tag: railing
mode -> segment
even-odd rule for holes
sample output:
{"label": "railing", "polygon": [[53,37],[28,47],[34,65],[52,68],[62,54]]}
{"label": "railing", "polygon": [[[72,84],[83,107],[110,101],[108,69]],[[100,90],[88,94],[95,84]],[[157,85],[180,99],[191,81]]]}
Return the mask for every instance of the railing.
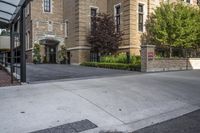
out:
{"label": "railing", "polygon": [[[0,66],[7,70],[10,74],[11,78],[11,83],[13,83],[14,79],[14,78],[20,81],[21,80],[20,77],[20,63],[19,65],[20,60],[20,56],[15,56],[12,58],[8,56],[7,57],[7,53],[2,53],[4,54],[0,54]],[[11,65],[11,61],[13,58],[14,63],[12,64]],[[12,71],[10,70],[13,70],[13,73],[11,73]]]}

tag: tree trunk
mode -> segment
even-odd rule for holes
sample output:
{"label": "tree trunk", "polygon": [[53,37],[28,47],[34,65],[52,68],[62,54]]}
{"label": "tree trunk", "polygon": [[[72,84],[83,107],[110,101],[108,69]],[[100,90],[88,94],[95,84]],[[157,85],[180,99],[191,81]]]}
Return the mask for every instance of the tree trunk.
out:
{"label": "tree trunk", "polygon": [[169,50],[169,56],[171,59],[172,55],[172,47],[170,45]]}

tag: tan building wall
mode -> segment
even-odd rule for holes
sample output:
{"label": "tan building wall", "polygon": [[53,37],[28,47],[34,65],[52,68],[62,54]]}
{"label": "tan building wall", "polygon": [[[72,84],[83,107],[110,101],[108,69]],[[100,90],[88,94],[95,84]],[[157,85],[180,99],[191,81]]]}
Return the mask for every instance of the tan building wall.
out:
{"label": "tan building wall", "polygon": [[90,12],[92,7],[97,8],[98,8],[98,12],[102,12],[106,13],[107,11],[107,0],[65,0],[64,3],[64,20],[67,20],[68,22],[68,31],[69,33],[67,38],[66,36],[65,42],[69,52],[70,52],[71,63],[74,64],[78,64],[85,61],[89,61],[90,51],[90,45],[87,41],[87,36],[89,35],[90,31],[90,27],[91,15],[90,17],[91,12]]}

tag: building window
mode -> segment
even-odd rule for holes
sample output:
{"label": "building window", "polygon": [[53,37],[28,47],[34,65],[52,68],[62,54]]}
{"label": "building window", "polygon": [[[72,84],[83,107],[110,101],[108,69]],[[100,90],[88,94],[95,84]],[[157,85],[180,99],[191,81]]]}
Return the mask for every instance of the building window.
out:
{"label": "building window", "polygon": [[30,32],[27,32],[26,35],[26,50],[29,50],[30,48]]}
{"label": "building window", "polygon": [[51,0],[44,0],[44,12],[51,12]]}
{"label": "building window", "polygon": [[120,30],[120,25],[121,15],[120,17],[121,13],[121,5],[119,4],[115,6],[115,20],[116,28],[116,32],[119,32]]}
{"label": "building window", "polygon": [[91,32],[94,32],[96,28],[96,23],[97,9],[99,8],[91,8]]}
{"label": "building window", "polygon": [[30,11],[29,6],[29,4],[27,4],[27,6],[25,8],[25,16],[27,17],[29,14],[29,9]]}
{"label": "building window", "polygon": [[143,32],[144,28],[144,5],[143,4],[139,4],[138,9],[138,30],[142,32]]}
{"label": "building window", "polygon": [[69,32],[69,23],[66,19],[65,24],[65,36],[67,39]]}

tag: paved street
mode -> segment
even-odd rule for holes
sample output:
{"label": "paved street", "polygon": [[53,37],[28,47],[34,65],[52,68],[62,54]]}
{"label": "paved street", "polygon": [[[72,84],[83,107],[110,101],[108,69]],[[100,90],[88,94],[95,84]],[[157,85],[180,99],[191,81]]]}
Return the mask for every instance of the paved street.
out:
{"label": "paved street", "polygon": [[65,65],[57,64],[36,64],[38,65],[32,64],[27,64],[27,81],[31,83],[34,82],[43,81],[54,80],[63,79],[67,79],[82,78],[86,78],[97,77],[104,76],[102,77],[109,76],[126,75],[132,73],[137,73],[128,71],[120,70],[107,69],[90,67]]}
{"label": "paved street", "polygon": [[200,110],[199,110],[188,114],[175,119],[170,120],[165,122],[148,127],[145,128],[134,132],[135,133],[200,133]]}
{"label": "paved street", "polygon": [[76,122],[84,120],[88,120],[97,126],[96,128],[90,128],[90,130],[84,130],[83,133],[98,133],[101,131],[115,131],[132,132],[154,124],[169,120],[200,109],[200,71],[180,71],[178,72],[139,74],[131,74],[122,76],[106,77],[89,79],[47,83],[26,85],[20,86],[0,88],[0,132],[5,133],[23,133],[32,132]]}

